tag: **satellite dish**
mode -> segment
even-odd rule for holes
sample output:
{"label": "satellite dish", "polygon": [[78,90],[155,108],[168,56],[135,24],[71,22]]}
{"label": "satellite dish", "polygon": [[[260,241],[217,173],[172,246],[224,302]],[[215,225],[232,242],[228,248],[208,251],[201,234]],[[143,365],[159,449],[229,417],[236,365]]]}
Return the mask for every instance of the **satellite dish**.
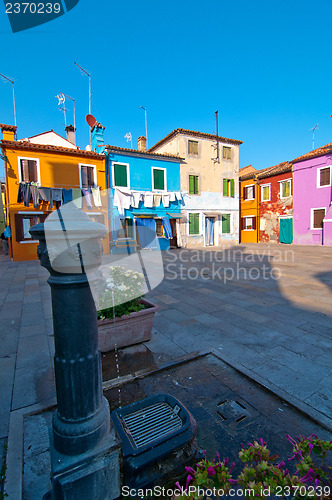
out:
{"label": "satellite dish", "polygon": [[86,116],[86,120],[89,126],[92,128],[97,124],[97,120],[96,119],[93,115],[89,114],[87,115]]}

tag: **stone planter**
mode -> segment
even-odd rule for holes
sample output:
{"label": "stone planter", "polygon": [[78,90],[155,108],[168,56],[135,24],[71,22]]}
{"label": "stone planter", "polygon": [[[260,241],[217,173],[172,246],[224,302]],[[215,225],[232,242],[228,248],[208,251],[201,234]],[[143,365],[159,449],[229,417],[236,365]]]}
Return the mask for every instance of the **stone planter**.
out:
{"label": "stone planter", "polygon": [[158,310],[158,306],[154,305],[145,299],[142,299],[142,303],[146,305],[148,308],[137,312],[133,312],[128,315],[120,317],[116,317],[115,320],[111,319],[98,320],[98,337],[99,347],[102,352],[106,352],[114,350],[116,342],[117,348],[129,346],[149,340],[150,340],[155,312]]}

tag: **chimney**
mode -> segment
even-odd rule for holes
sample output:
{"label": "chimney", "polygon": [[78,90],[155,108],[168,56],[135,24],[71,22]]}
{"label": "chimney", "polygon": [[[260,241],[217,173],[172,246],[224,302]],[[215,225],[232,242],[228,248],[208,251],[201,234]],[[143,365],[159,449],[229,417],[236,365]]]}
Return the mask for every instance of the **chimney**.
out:
{"label": "chimney", "polygon": [[103,126],[99,123],[98,123],[92,128],[91,132],[92,144],[92,151],[101,154],[104,152],[104,147],[99,147],[104,145],[104,133],[105,127]]}
{"label": "chimney", "polygon": [[76,140],[75,135],[76,129],[71,125],[70,125],[66,127],[65,130],[67,134],[67,140],[72,143],[72,144],[76,146]]}
{"label": "chimney", "polygon": [[138,139],[138,150],[141,151],[146,152],[146,137],[142,136],[141,135]]}
{"label": "chimney", "polygon": [[1,131],[3,135],[3,140],[11,141],[15,141],[15,136],[17,128],[17,127],[12,125],[0,124]]}

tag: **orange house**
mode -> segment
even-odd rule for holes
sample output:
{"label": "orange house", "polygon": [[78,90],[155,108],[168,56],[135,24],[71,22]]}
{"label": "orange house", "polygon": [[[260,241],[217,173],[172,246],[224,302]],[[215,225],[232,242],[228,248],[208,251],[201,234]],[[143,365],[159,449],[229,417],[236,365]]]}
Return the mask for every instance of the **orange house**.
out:
{"label": "orange house", "polygon": [[[101,191],[106,190],[105,157],[94,152],[81,150],[75,146],[72,135],[65,139],[57,134],[53,130],[24,140],[15,140],[16,127],[9,125],[0,124],[3,138],[0,144],[5,161],[6,201],[6,223],[10,225],[11,235],[9,242],[10,257],[15,261],[37,260],[37,242],[33,240],[29,232],[30,227],[44,220],[51,212],[73,196],[79,206],[95,221],[108,225],[106,197],[101,196],[99,201],[90,203],[82,194],[82,189],[93,189],[93,202]],[[103,239],[104,253],[108,253],[108,238]],[[32,193],[33,198],[29,202],[27,192]],[[73,128],[67,127],[71,133]]]}
{"label": "orange house", "polygon": [[259,202],[259,191],[257,185],[256,177],[257,171],[253,171],[241,176],[240,179],[240,242],[247,243],[258,242],[258,220],[259,216],[258,212]]}

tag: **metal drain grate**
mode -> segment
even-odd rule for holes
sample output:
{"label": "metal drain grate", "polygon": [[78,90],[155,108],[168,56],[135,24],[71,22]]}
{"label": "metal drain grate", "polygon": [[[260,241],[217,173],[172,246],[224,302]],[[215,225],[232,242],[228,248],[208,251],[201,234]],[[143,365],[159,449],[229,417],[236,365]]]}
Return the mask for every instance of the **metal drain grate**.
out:
{"label": "metal drain grate", "polygon": [[224,400],[219,403],[217,412],[222,420],[222,421],[227,422],[225,421],[239,423],[246,419],[246,418],[250,416],[250,413],[246,407],[241,402],[237,401],[232,401]]}
{"label": "metal drain grate", "polygon": [[147,445],[181,428],[183,424],[179,415],[180,407],[176,404],[174,408],[165,402],[159,402],[152,405],[122,417],[125,432],[130,435],[136,447],[139,448]]}

